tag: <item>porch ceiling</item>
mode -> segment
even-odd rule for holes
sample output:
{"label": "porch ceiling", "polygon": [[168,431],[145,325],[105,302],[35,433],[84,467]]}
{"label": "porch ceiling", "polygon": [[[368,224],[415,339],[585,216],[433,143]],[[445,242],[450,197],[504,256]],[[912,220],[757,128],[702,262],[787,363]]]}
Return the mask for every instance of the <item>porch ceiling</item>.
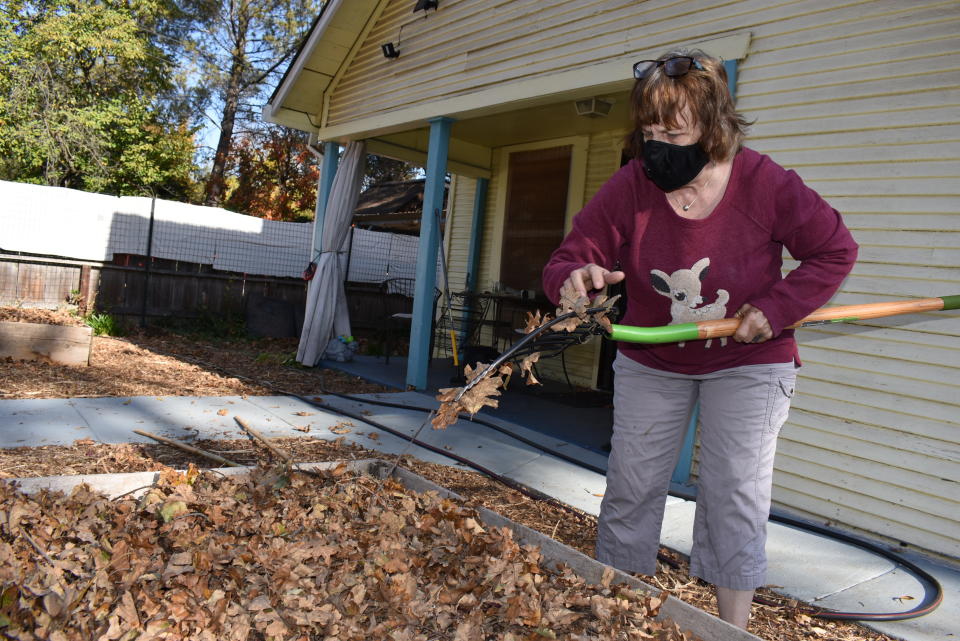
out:
{"label": "porch ceiling", "polygon": [[[592,96],[614,103],[608,115],[601,117],[578,116],[573,98],[558,102],[458,120],[453,123],[449,153],[449,166],[451,172],[474,177],[489,177],[493,148],[572,136],[630,129],[628,91]],[[368,149],[373,153],[403,160],[421,165],[425,163],[429,139],[429,128],[424,127],[411,130],[377,135],[368,139]]]}

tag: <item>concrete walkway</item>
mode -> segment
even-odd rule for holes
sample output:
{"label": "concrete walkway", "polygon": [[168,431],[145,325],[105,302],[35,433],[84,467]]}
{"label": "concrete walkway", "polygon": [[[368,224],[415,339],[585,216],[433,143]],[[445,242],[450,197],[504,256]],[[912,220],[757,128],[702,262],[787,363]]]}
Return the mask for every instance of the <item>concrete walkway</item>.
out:
{"label": "concrete walkway", "polygon": [[[341,437],[330,429],[346,420],[336,412],[340,409],[366,416],[410,436],[417,432],[427,416],[424,412],[384,407],[333,396],[323,396],[325,408],[318,408],[293,397],[153,397],[0,401],[0,447],[68,445],[83,437],[107,443],[150,442],[147,438],[131,433],[134,428],[188,441],[203,438],[241,438],[245,436],[233,420],[237,415],[268,437],[293,436],[332,440]],[[922,586],[903,568],[859,548],[771,522],[768,543],[769,570],[768,583],[786,595],[828,608],[861,612],[907,611],[923,598]],[[597,514],[605,485],[604,475],[555,457],[499,431],[463,419],[446,431],[435,431],[426,426],[418,438],[548,494],[592,514]],[[911,556],[911,560],[936,576],[945,589],[944,603],[931,615],[903,622],[872,623],[868,626],[894,637],[914,641],[947,641],[960,638],[960,570]],[[569,440],[507,419],[508,411],[487,417],[505,430],[580,461],[605,469],[606,456],[590,443],[574,444]],[[345,440],[391,455],[406,453],[437,464],[460,465],[444,455],[431,452],[352,418]],[[690,552],[694,503],[669,497],[661,540],[664,545],[685,554]],[[411,392],[365,396],[361,399],[380,400],[431,409],[437,406],[432,396]],[[549,422],[543,405],[535,418]],[[562,405],[554,410],[561,415],[570,414]],[[310,428],[306,434],[294,428]]]}

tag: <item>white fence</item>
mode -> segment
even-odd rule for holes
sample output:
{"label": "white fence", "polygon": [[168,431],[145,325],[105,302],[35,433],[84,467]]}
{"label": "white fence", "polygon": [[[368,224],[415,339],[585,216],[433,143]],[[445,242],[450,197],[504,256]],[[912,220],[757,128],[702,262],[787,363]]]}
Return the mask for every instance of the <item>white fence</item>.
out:
{"label": "white fence", "polygon": [[[218,270],[265,276],[299,278],[310,259],[313,223],[295,223],[272,221],[213,208],[144,197],[117,197],[62,188],[0,181],[0,250],[99,262],[111,262],[115,254],[146,255],[151,211],[154,207],[154,230],[151,254],[155,258],[209,265]],[[411,236],[355,228],[351,235],[348,281],[380,282],[388,278],[414,277],[419,238]]]}

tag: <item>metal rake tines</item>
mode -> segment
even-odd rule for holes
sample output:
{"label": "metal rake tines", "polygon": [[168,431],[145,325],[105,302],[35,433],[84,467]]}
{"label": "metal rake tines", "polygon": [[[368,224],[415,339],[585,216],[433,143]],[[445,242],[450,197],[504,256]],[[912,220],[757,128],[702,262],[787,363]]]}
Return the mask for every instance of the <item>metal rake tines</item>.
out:
{"label": "metal rake tines", "polygon": [[[606,330],[595,321],[585,324],[570,332],[558,332],[546,333],[553,326],[574,317],[581,315],[576,312],[570,312],[560,315],[534,330],[509,348],[478,374],[462,388],[453,400],[455,402],[459,401],[465,393],[478,384],[492,372],[496,371],[499,366],[509,360],[516,358],[523,349],[525,355],[539,350],[526,351],[527,347],[543,336],[557,336],[561,337],[565,334],[576,334],[582,329],[586,331],[586,336],[579,343],[586,342],[593,334],[606,335]],[[586,309],[583,313],[590,315],[605,313],[615,313],[611,307],[612,301],[605,306]],[[558,347],[557,355],[577,342]]]}
{"label": "metal rake tines", "polygon": [[593,326],[583,326],[572,332],[559,332],[540,335],[533,340],[514,351],[510,351],[510,358],[515,360],[523,358],[531,354],[539,352],[541,360],[558,356],[568,348],[585,343],[599,332],[594,331]]}

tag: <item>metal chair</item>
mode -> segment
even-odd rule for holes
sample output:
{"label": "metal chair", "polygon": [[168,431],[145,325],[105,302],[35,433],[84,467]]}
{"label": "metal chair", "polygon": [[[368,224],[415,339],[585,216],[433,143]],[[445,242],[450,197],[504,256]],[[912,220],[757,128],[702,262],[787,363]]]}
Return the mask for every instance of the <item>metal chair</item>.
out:
{"label": "metal chair", "polygon": [[[380,329],[384,338],[385,365],[389,363],[389,359],[394,349],[394,344],[402,331],[408,335],[413,316],[412,310],[415,293],[415,278],[391,278],[380,282],[380,294],[379,301],[382,308],[380,315]],[[440,293],[440,289],[434,288],[434,295],[432,307],[432,317],[436,317],[436,308]]]}
{"label": "metal chair", "polygon": [[445,356],[453,356],[453,341],[451,337],[451,332],[456,336],[457,352],[462,353],[466,348],[477,344],[485,319],[490,302],[489,298],[467,292],[450,293],[443,305],[434,330],[434,342],[437,347],[437,352]]}

